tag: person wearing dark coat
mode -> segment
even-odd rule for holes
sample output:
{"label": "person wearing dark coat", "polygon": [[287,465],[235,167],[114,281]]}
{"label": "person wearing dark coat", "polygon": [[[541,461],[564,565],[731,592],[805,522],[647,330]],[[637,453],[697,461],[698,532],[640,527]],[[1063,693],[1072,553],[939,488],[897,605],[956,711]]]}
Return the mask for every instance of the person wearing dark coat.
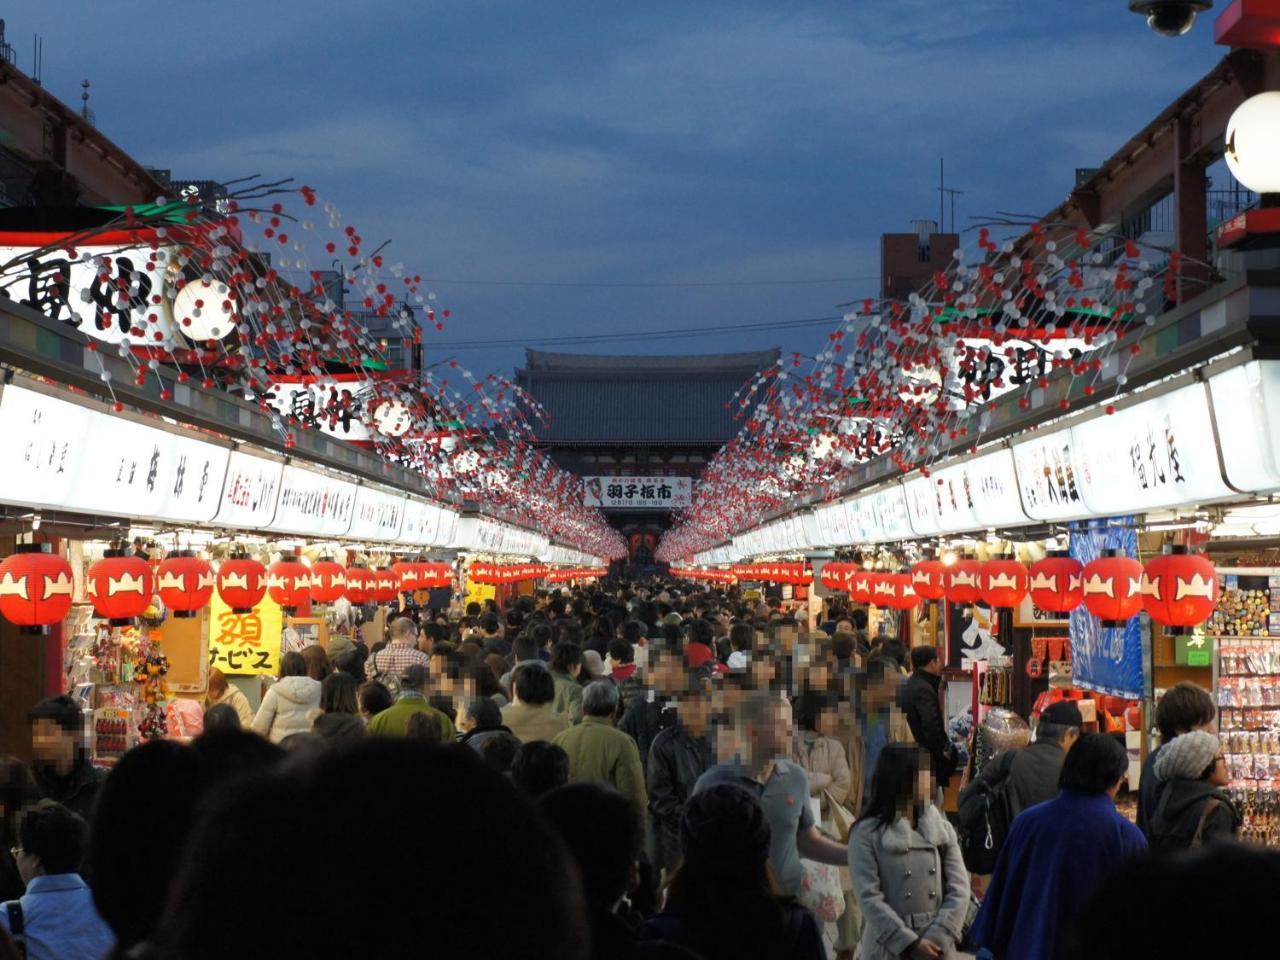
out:
{"label": "person wearing dark coat", "polygon": [[679,651],[670,647],[657,647],[651,654],[650,674],[652,682],[652,691],[631,702],[627,702],[625,684],[619,687],[626,709],[617,727],[632,736],[639,748],[642,764],[647,765],[647,758],[651,745],[660,732],[674,725],[676,721],[674,696],[688,685],[687,675]]}
{"label": "person wearing dark coat", "polygon": [[63,695],[43,700],[34,707],[29,715],[32,728],[33,764],[32,772],[36,787],[41,797],[61,804],[87,821],[91,818],[98,791],[106,774],[91,764],[84,740],[84,723],[80,705],[70,697]]}
{"label": "person wearing dark coat", "polygon": [[985,766],[977,778],[960,793],[961,805],[980,781],[994,787],[1008,777],[1008,797],[1011,817],[1032,806],[1052,799],[1058,794],[1061,771],[1068,751],[1078,738],[1083,720],[1077,705],[1070,701],[1059,701],[1048,706],[1041,714],[1036,730],[1036,740],[1025,748],[1007,751]]}
{"label": "person wearing dark coat", "polygon": [[911,649],[912,676],[900,687],[899,704],[905,715],[912,734],[918,744],[930,754],[937,786],[944,790],[957,764],[956,751],[948,735],[940,700],[941,664],[936,648],[924,645]]}
{"label": "person wearing dark coat", "polygon": [[1128,859],[1144,854],[1147,845],[1141,832],[1115,809],[1114,799],[1128,772],[1128,752],[1115,738],[1102,734],[1083,733],[1068,753],[1062,769],[1059,797],[1028,809],[1016,817],[998,857],[987,892],[970,932],[971,941],[1002,960],[1053,960],[1057,946],[1106,876]]}
{"label": "person wearing dark coat", "polygon": [[[1163,745],[1171,742],[1174,738],[1193,730],[1214,731],[1216,708],[1210,694],[1198,685],[1183,680],[1169,688],[1157,703],[1155,720]],[[1139,784],[1139,800],[1136,819],[1137,826],[1150,838],[1150,821],[1158,802],[1163,785],[1155,771],[1155,765],[1164,746],[1149,753],[1142,766]]]}
{"label": "person wearing dark coat", "polygon": [[1240,817],[1225,790],[1230,778],[1218,737],[1203,731],[1190,731],[1164,744],[1155,766],[1155,772],[1162,785],[1158,803],[1148,825],[1150,846],[1156,852],[1173,852],[1235,839],[1241,823]]}
{"label": "person wearing dark coat", "polygon": [[677,723],[663,730],[656,736],[649,750],[647,768],[649,812],[654,828],[658,865],[670,872],[678,864],[680,857],[680,824],[686,803],[699,777],[714,764],[714,755],[707,736],[710,704],[700,690],[682,693],[678,701]]}

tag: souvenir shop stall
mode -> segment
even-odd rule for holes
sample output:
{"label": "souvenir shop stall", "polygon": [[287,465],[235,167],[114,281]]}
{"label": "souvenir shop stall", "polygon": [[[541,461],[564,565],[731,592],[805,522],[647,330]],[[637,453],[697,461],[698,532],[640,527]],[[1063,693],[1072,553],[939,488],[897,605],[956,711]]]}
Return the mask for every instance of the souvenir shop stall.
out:
{"label": "souvenir shop stall", "polygon": [[[33,378],[16,376],[0,388],[0,430],[14,454],[0,477],[0,495],[13,545],[0,560],[0,617],[23,632],[16,645],[25,652],[40,646],[47,662],[45,693],[71,692],[83,705],[94,761],[107,765],[141,738],[186,735],[199,728],[199,702],[208,690],[209,670],[215,666],[256,705],[264,683],[278,674],[281,652],[316,644],[328,650],[338,638],[380,640],[387,612],[423,604],[446,609],[458,583],[452,558],[460,551],[486,551],[506,561],[531,561],[538,554],[582,572],[595,558],[549,543],[547,538],[486,517],[468,515],[397,488],[143,415],[125,412]],[[539,576],[551,575],[551,566],[538,562]]]}

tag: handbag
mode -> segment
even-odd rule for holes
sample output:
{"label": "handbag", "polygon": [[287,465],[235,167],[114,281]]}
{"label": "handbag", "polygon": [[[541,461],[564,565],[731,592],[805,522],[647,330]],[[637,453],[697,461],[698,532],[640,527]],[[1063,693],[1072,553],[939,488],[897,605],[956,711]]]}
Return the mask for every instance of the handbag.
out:
{"label": "handbag", "polygon": [[829,812],[829,817],[832,830],[840,842],[847,842],[851,830],[855,821],[853,813],[845,806],[837,801],[828,789],[823,791]]}
{"label": "handbag", "polygon": [[820,922],[835,922],[845,910],[845,900],[837,867],[802,859],[802,870],[801,889],[796,899],[814,914]]}

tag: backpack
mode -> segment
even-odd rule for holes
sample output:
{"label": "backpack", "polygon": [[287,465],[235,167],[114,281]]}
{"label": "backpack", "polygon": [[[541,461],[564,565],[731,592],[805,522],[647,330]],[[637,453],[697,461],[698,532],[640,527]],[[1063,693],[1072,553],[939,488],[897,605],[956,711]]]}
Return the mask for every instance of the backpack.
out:
{"label": "backpack", "polygon": [[1000,851],[1008,834],[1012,819],[1010,799],[1010,772],[1015,751],[1011,751],[994,761],[999,765],[1004,756],[1010,757],[994,781],[974,780],[962,797],[958,812],[959,835],[961,850],[966,867],[974,874],[989,875],[993,870]]}
{"label": "backpack", "polygon": [[380,671],[378,664],[378,656],[384,652],[385,648],[374,655],[373,662],[374,667],[371,679],[378,681],[386,687],[390,694],[393,702],[399,699],[401,691],[401,685],[399,671]]}

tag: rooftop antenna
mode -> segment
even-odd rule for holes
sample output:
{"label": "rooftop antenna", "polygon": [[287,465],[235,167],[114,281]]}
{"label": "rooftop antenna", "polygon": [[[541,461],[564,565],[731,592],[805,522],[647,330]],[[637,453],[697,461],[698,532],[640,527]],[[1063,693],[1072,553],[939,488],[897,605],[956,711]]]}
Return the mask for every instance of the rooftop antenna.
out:
{"label": "rooftop antenna", "polygon": [[[940,210],[939,223],[943,233],[955,232],[955,214],[956,196],[965,194],[964,190],[945,187],[945,159],[940,156],[940,165],[939,206]],[[947,230],[944,204],[948,198],[950,199],[951,229]]]}
{"label": "rooftop antenna", "polygon": [[82,92],[81,96],[82,102],[81,116],[87,123],[93,123],[93,114],[89,107],[90,92],[89,94],[90,80],[84,79],[81,84],[82,88]]}
{"label": "rooftop antenna", "polygon": [[33,80],[37,85],[41,85],[43,56],[43,39],[37,32],[33,37]]}

